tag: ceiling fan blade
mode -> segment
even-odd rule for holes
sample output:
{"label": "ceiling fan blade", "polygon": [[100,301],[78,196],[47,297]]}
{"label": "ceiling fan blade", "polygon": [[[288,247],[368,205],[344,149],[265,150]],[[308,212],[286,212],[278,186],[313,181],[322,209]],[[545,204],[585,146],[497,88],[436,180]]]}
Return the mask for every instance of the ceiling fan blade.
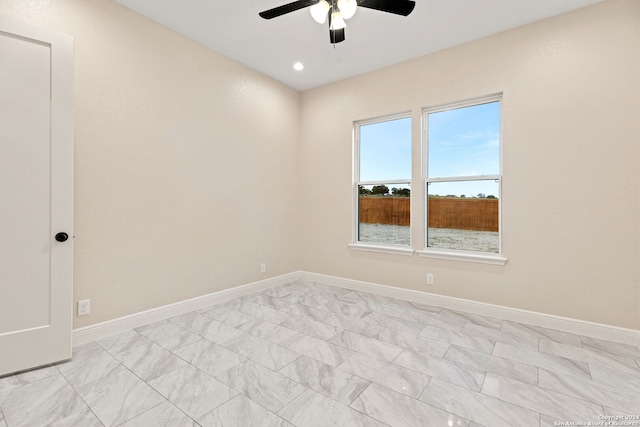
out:
{"label": "ceiling fan blade", "polygon": [[373,9],[404,16],[408,16],[413,10],[415,6],[415,1],[409,0],[358,0],[358,5],[363,7]]}
{"label": "ceiling fan blade", "polygon": [[271,19],[294,11],[317,4],[319,0],[299,0],[278,7],[261,12],[259,14],[262,18],[267,19]]}
{"label": "ceiling fan blade", "polygon": [[331,44],[339,43],[345,40],[345,29],[343,28],[344,29],[333,30],[329,30],[330,36],[330,40]]}

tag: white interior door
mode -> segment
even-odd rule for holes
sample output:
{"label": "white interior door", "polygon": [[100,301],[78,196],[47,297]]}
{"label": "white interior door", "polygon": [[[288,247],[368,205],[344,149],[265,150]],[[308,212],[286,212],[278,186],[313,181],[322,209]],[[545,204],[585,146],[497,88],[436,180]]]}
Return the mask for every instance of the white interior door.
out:
{"label": "white interior door", "polygon": [[0,17],[0,223],[2,239],[0,243],[0,376],[70,358],[73,308],[73,217],[73,40],[70,36],[36,28]]}

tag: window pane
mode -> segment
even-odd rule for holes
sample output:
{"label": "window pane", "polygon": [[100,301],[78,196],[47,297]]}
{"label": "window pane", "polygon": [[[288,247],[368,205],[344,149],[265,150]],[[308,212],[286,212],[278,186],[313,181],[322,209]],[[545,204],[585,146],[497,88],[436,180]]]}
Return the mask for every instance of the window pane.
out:
{"label": "window pane", "polygon": [[364,182],[406,179],[410,181],[411,175],[411,118],[401,118],[359,126],[360,148],[360,181]]}
{"label": "window pane", "polygon": [[409,183],[404,184],[384,184],[359,186],[359,208],[358,241],[362,242],[401,245],[410,246],[410,192]]}
{"label": "window pane", "polygon": [[500,173],[499,159],[500,123],[500,103],[498,101],[450,110],[431,113],[428,114],[428,178],[488,175],[496,175]]}
{"label": "window pane", "polygon": [[499,183],[495,180],[474,180],[468,181],[430,182],[427,186],[428,225],[427,236],[427,246],[435,248],[466,250],[499,253]]}

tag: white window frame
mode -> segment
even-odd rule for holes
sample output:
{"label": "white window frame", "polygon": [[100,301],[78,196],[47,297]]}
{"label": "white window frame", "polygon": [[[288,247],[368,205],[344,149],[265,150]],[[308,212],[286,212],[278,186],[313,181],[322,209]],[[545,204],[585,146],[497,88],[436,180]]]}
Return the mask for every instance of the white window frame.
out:
{"label": "white window frame", "polygon": [[[508,259],[503,254],[502,240],[503,236],[502,217],[502,201],[503,197],[502,190],[502,155],[503,151],[502,130],[502,116],[503,98],[502,93],[476,98],[460,102],[450,103],[433,107],[424,108],[422,112],[422,148],[423,156],[422,161],[423,181],[424,187],[421,195],[424,199],[422,225],[424,229],[423,237],[425,248],[416,251],[419,256],[429,258],[464,261],[498,265],[504,265]],[[429,149],[428,132],[429,114],[489,103],[499,102],[500,112],[499,173],[495,175],[485,175],[454,177],[447,177],[429,178],[428,169],[428,156]],[[498,207],[499,241],[499,252],[497,253],[427,247],[428,239],[428,189],[429,183],[463,181],[476,181],[479,180],[497,180],[499,187]]]}
{"label": "white window frame", "polygon": [[[363,126],[406,118],[412,119],[411,111],[404,112],[363,120],[353,122],[353,150],[352,154],[353,160],[352,192],[353,196],[352,213],[352,243],[347,246],[351,249],[372,252],[378,252],[401,255],[413,255],[412,243],[411,239],[408,246],[381,242],[362,242],[358,240],[359,236],[359,187],[370,185],[405,184],[409,184],[410,188],[414,188],[411,177],[412,173],[409,171],[410,177],[406,179],[375,181],[360,181],[360,128]],[[411,221],[410,230],[413,228],[413,221]]]}

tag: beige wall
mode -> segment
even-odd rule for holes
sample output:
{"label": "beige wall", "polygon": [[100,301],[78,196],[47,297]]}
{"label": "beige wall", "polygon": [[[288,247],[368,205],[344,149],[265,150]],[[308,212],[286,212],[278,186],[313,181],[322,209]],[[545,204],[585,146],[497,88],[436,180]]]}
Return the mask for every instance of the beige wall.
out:
{"label": "beige wall", "polygon": [[[76,328],[296,270],[299,266],[297,176],[300,94],[293,90],[107,0],[58,0],[52,1],[0,0],[0,12],[18,20],[68,33],[75,37],[76,104],[75,163],[75,300],[91,298],[92,314],[75,320]],[[268,274],[259,274],[260,262],[268,262]]]}
{"label": "beige wall", "polygon": [[[300,269],[633,328],[640,328],[640,260],[639,85],[640,3],[635,0],[611,0],[598,5],[301,94],[107,0],[0,0],[0,12],[16,19],[74,35],[76,46],[76,103],[75,300],[91,298],[92,315],[76,319],[75,328]],[[504,175],[503,198],[505,267],[350,251],[351,227],[351,121],[411,110],[414,118],[414,191],[420,191],[420,108],[498,92],[504,92]],[[435,274],[436,286],[425,287],[426,272]],[[268,262],[268,274],[258,274],[260,262]],[[421,243],[422,230],[416,226],[412,239]],[[412,209],[413,219],[421,217],[417,202]]]}
{"label": "beige wall", "polygon": [[[639,149],[640,3],[636,0],[613,0],[374,72],[303,93],[301,165],[302,171],[302,206],[304,254],[302,270],[396,286],[631,328],[640,328],[639,293]],[[420,108],[496,93],[503,92],[503,246],[508,262],[505,267],[353,251],[346,248],[351,238],[351,143],[352,121],[411,110],[414,118],[414,194],[422,190],[420,182]],[[415,225],[421,216],[419,203],[414,203],[411,214]],[[436,286],[426,287],[426,272],[435,274]],[[423,242],[422,227],[413,229],[414,242]]]}

